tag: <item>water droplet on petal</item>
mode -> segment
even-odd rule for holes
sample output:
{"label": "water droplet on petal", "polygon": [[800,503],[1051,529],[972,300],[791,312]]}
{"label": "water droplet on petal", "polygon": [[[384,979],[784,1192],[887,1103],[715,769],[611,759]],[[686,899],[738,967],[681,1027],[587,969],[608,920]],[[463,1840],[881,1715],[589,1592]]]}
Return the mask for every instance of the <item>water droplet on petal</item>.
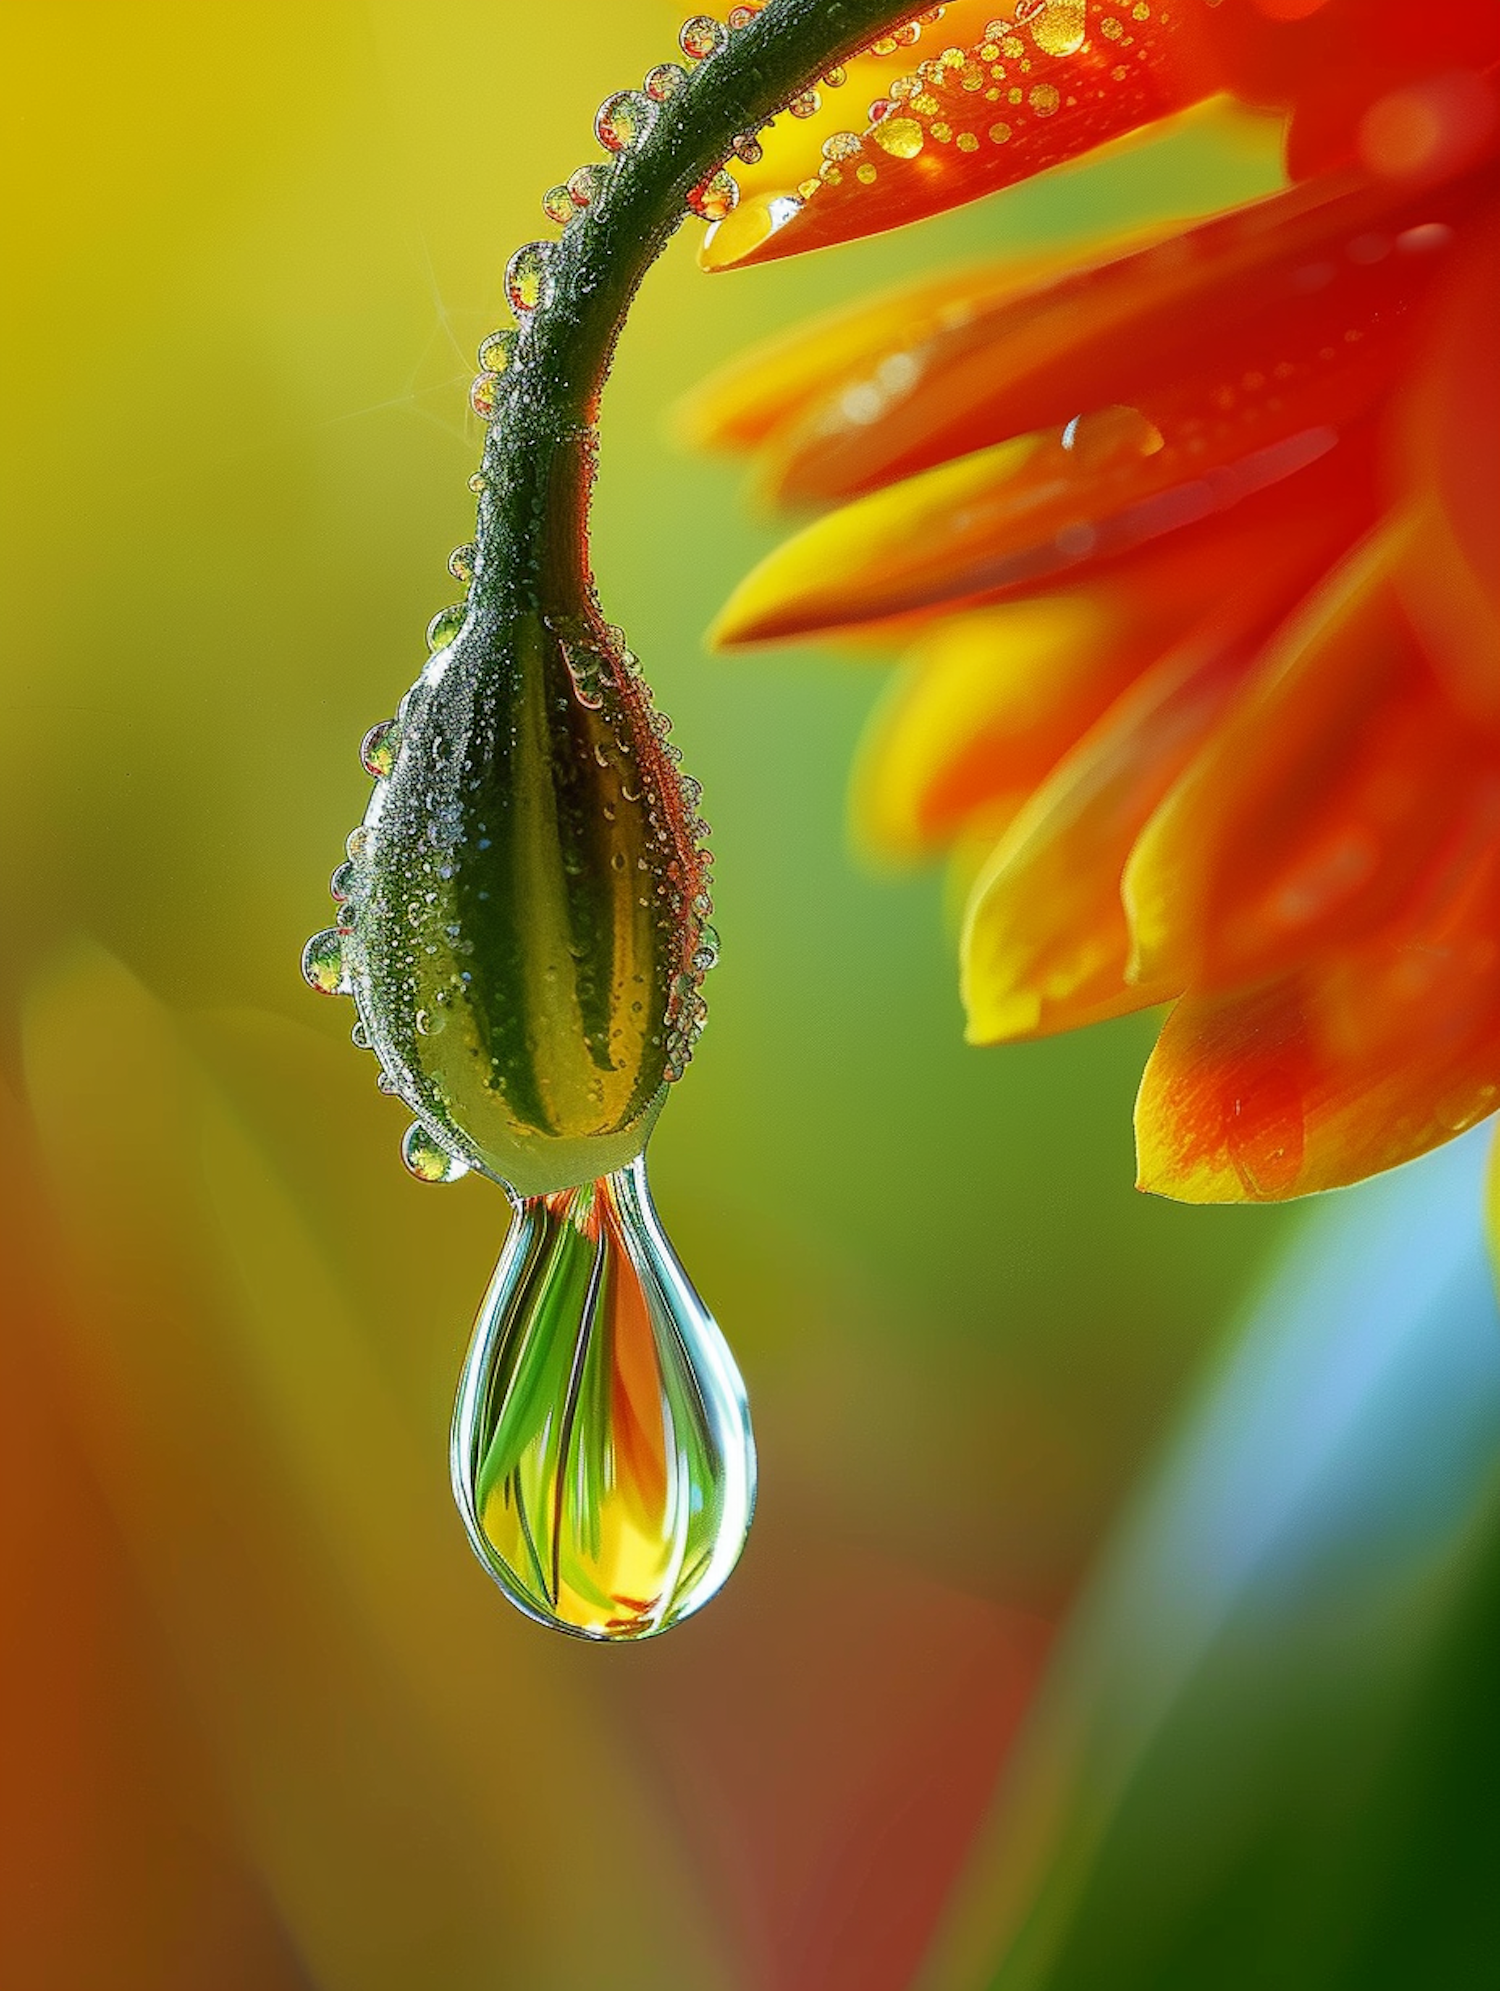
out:
{"label": "water droplet on petal", "polygon": [[315,991],[329,995],[342,995],[351,992],[344,957],[344,938],[337,928],[327,928],[313,935],[304,948],[301,964],[304,978]]}
{"label": "water droplet on petal", "polygon": [[695,1611],[718,1591],[739,1557],[754,1509],[755,1455],[743,1385],[723,1337],[684,1275],[653,1209],[642,1160],[589,1185],[521,1202],[483,1306],[460,1387],[452,1447],[453,1489],[473,1546],[510,1601],[543,1624],[601,1641],[627,1641],[659,1633]]}
{"label": "water droplet on petal", "polygon": [[1038,7],[1022,0],[1016,9],[1016,24],[1026,24],[1036,46],[1045,53],[1057,57],[1072,55],[1082,46],[1086,33],[1086,0],[1046,0]]}
{"label": "water droplet on petal", "polygon": [[406,1131],[401,1144],[402,1160],[409,1172],[421,1182],[439,1184],[457,1181],[470,1172],[468,1164],[441,1144],[419,1123],[413,1123]]}
{"label": "water droplet on petal", "polygon": [[544,301],[549,266],[554,250],[553,244],[542,241],[534,241],[523,245],[513,254],[507,266],[505,277],[505,290],[512,308],[519,314],[537,309]]}
{"label": "water droplet on petal", "polygon": [[721,168],[689,193],[687,203],[692,212],[707,221],[714,222],[721,220],[733,210],[739,200],[739,186],[727,171]]}
{"label": "water droplet on petal", "polygon": [[575,208],[566,184],[551,187],[542,198],[542,209],[548,219],[561,226],[565,226],[575,213]]}
{"label": "water droplet on petal", "polygon": [[461,602],[446,606],[433,617],[427,628],[426,639],[429,651],[436,652],[444,648],[454,640],[463,626],[467,611],[466,604]]}
{"label": "water droplet on petal", "polygon": [[711,16],[700,14],[687,19],[680,30],[679,44],[685,54],[693,61],[703,61],[722,51],[727,45],[729,37],[726,28]]}
{"label": "water droplet on petal", "polygon": [[605,149],[613,153],[620,153],[631,149],[639,143],[655,120],[658,106],[642,91],[626,90],[615,93],[601,105],[595,119],[595,134]]}
{"label": "water droplet on petal", "polygon": [[375,779],[387,778],[393,769],[400,742],[400,730],[396,720],[390,719],[375,723],[365,735],[360,748],[360,759],[367,772]]}
{"label": "water droplet on petal", "polygon": [[675,95],[687,81],[687,72],[675,63],[666,62],[656,66],[644,77],[644,87],[648,95],[657,102],[665,102]]}

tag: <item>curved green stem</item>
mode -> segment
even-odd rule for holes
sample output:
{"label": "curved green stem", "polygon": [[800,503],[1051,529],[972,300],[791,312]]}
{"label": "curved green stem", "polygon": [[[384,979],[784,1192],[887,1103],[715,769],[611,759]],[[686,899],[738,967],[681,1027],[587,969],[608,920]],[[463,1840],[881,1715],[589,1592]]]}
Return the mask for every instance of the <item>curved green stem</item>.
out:
{"label": "curved green stem", "polygon": [[775,0],[715,56],[698,65],[678,93],[659,106],[649,130],[636,146],[618,157],[599,196],[568,228],[552,254],[544,302],[524,329],[525,359],[505,377],[484,457],[485,491],[480,502],[475,602],[480,611],[530,609],[576,615],[592,595],[587,546],[592,428],[618,337],[640,281],[685,217],[689,194],[729,158],[735,135],[759,130],[823,73],[864,46],[880,31],[921,11],[886,0]]}

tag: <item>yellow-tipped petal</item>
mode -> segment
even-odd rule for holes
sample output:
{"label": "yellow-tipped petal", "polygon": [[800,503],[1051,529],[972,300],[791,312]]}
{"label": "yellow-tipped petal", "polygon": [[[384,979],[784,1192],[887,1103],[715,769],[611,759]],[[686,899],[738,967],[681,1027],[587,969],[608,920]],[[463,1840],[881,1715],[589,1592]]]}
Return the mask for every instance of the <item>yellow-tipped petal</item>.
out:
{"label": "yellow-tipped petal", "polygon": [[1439,698],[1396,601],[1389,570],[1405,543],[1405,526],[1396,523],[1368,542],[1313,598],[1275,644],[1256,689],[1205,749],[1146,826],[1126,869],[1125,891],[1134,941],[1133,973],[1144,979],[1224,989],[1288,970],[1314,946],[1340,940],[1387,915],[1425,864],[1474,768],[1477,744]]}
{"label": "yellow-tipped petal", "polygon": [[907,649],[900,672],[866,730],[853,780],[852,813],[857,838],[880,856],[898,861],[920,860],[944,846],[978,813],[996,830],[1144,661],[1140,640],[1101,594],[1079,591],[944,619]]}
{"label": "yellow-tipped petal", "polygon": [[[1020,437],[916,476],[818,520],[771,553],[735,590],[709,635],[717,647],[768,641],[890,617],[949,599],[961,599],[1059,571],[1089,554],[1098,536],[1092,519],[1141,486],[1140,465],[1162,449],[1160,433],[1134,409],[1110,408],[1067,428]],[[1162,481],[1146,473],[1146,485]]]}
{"label": "yellow-tipped petal", "polygon": [[1120,893],[1120,874],[1138,830],[1223,712],[1245,677],[1254,656],[1254,628],[1243,615],[1220,618],[1166,657],[1124,694],[1044,781],[1004,833],[970,895],[962,942],[962,988],[971,1043],[990,1043],[1077,1027],[1166,1000],[1180,993],[1180,984],[1126,981],[1129,939]]}

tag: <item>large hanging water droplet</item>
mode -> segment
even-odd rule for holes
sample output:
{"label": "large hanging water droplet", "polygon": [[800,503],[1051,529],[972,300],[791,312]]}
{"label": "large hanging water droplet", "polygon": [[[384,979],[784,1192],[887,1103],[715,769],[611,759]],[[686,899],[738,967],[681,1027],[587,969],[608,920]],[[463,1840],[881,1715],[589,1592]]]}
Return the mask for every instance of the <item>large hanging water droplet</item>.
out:
{"label": "large hanging water droplet", "polygon": [[641,1158],[592,1184],[521,1202],[484,1303],[460,1387],[452,1444],[453,1488],[474,1548],[511,1601],[542,1624],[598,1640],[631,1640],[662,1632],[709,1601],[732,1570],[744,1543],[755,1501],[755,1455],[743,1385],[719,1329],[691,1287],[657,1221]]}

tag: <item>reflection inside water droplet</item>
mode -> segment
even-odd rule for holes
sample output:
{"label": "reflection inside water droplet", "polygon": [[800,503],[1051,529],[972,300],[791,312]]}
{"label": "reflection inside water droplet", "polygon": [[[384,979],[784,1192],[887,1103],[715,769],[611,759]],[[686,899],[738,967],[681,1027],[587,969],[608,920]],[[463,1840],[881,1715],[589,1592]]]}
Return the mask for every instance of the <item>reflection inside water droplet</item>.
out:
{"label": "reflection inside water droplet", "polygon": [[692,1289],[655,1217],[642,1158],[592,1184],[521,1202],[484,1303],[460,1387],[452,1444],[453,1489],[474,1548],[511,1601],[541,1623],[600,1641],[632,1640],[664,1631],[714,1596],[740,1556],[755,1501],[755,1455],[743,1385],[719,1329]]}

